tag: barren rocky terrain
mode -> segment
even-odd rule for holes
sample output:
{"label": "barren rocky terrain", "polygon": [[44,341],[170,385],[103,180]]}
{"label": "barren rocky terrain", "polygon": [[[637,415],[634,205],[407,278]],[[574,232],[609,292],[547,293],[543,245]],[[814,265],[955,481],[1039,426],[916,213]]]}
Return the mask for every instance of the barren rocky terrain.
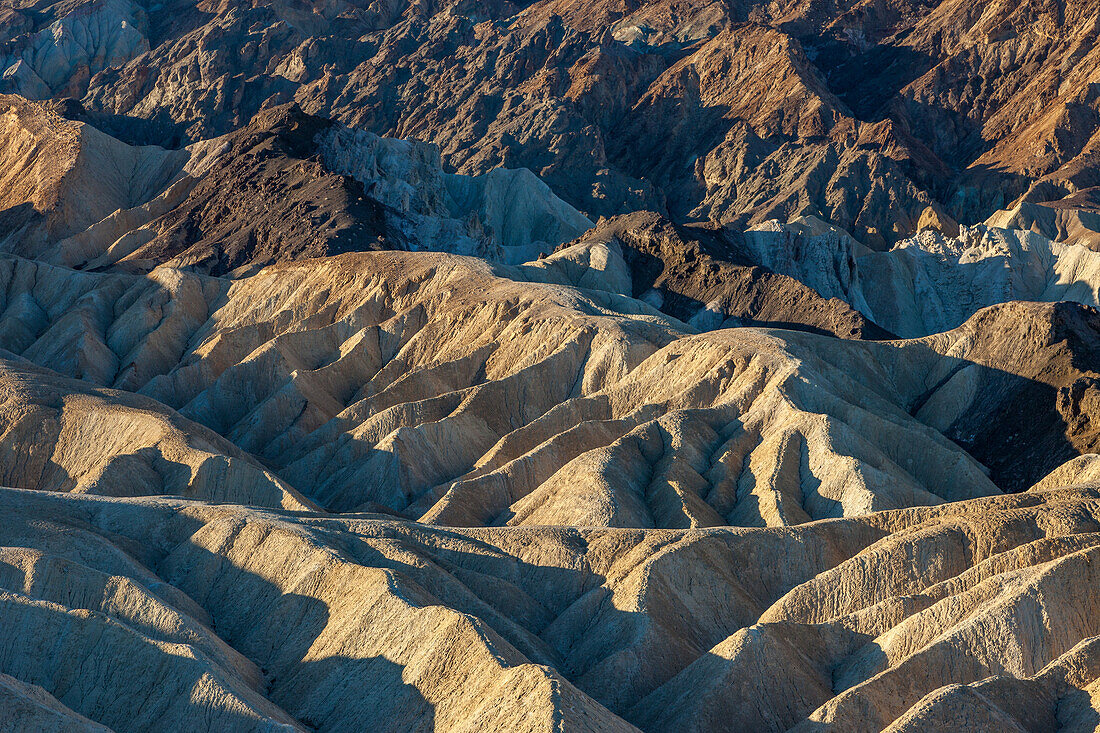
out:
{"label": "barren rocky terrain", "polygon": [[1061,731],[1100,731],[1100,467],[1100,3],[1090,0],[601,0],[316,0],[0,0],[0,731]]}

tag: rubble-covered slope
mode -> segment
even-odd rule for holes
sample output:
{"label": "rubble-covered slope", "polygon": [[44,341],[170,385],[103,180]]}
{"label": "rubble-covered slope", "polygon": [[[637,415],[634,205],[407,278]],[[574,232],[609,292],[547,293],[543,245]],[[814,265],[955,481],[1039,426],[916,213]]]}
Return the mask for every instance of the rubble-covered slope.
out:
{"label": "rubble-covered slope", "polygon": [[531,171],[499,169],[478,177],[445,173],[436,148],[422,143],[384,138],[306,114],[293,103],[262,111],[242,129],[174,151],[156,146],[134,146],[99,131],[93,123],[65,119],[48,107],[6,94],[0,101],[7,109],[0,141],[0,182],[6,186],[0,204],[0,248],[28,257],[80,269],[122,269],[145,272],[164,262],[217,275],[252,271],[266,264],[376,249],[429,249],[475,255],[511,263],[534,259],[591,227],[590,221],[556,196]]}
{"label": "rubble-covered slope", "polygon": [[878,250],[916,232],[925,211],[971,223],[1021,202],[1057,202],[1094,186],[1097,60],[1094,0],[995,2],[970,7],[951,0],[900,0],[896,2],[690,2],[663,0],[641,3],[512,2],[358,5],[332,1],[313,5],[174,2],[153,6],[113,0],[78,5],[64,3],[14,4],[6,18],[2,53],[3,90],[38,99],[75,97],[101,119],[124,120],[145,141],[197,142],[243,127],[263,108],[296,100],[305,110],[380,134],[434,142],[453,171],[476,176],[500,167],[530,169],[571,205],[594,218],[646,208],[681,217],[710,218],[739,226],[818,215]]}

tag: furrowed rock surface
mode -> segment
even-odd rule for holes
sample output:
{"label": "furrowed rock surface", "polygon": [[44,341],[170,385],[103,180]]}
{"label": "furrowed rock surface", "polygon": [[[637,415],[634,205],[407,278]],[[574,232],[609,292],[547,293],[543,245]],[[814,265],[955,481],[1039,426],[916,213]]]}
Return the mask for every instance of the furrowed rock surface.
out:
{"label": "furrowed rock surface", "polygon": [[10,0],[0,4],[0,731],[905,731],[1098,731],[1100,723],[1100,134],[1099,0],[596,0],[442,0],[430,3],[269,0]]}
{"label": "furrowed rock surface", "polygon": [[787,1],[596,3],[565,1],[360,5],[331,1],[307,7],[279,2],[139,5],[123,0],[84,3],[14,3],[6,14],[2,41],[3,90],[38,99],[76,97],[101,119],[133,119],[145,142],[193,143],[243,128],[261,109],[296,100],[305,110],[383,135],[438,144],[448,170],[476,176],[501,167],[530,169],[568,203],[593,218],[643,209],[743,226],[817,215],[879,250],[917,232],[926,210],[945,220],[976,222],[1022,203],[1057,203],[1095,186],[1097,100],[1092,90],[1100,71],[1095,45],[1096,0],[1000,0],[966,8],[951,0],[815,3]]}
{"label": "furrowed rock surface", "polygon": [[106,733],[109,729],[71,711],[39,687],[24,683],[8,675],[0,674],[0,698],[4,705],[6,721],[0,721],[7,725],[14,724],[43,731],[102,733]]}
{"label": "furrowed rock surface", "polygon": [[1069,244],[1079,244],[1094,250],[1100,250],[1100,203],[1097,199],[1100,189],[1087,189],[1055,202],[1041,203],[1022,202],[1013,208],[996,212],[985,223],[999,228],[1028,230],[1042,235],[1052,240]]}
{"label": "furrowed rock surface", "polygon": [[90,3],[56,3],[36,7],[30,3],[9,3],[0,38],[4,43],[0,64],[3,71],[2,91],[37,99],[60,95],[77,98],[86,92],[92,76],[105,69],[120,66],[150,50],[147,12],[141,5],[124,0],[98,0]]}
{"label": "furrowed rock surface", "polygon": [[61,378],[8,353],[9,359],[0,359],[0,453],[3,457],[0,483],[6,486],[120,496],[155,495],[176,495],[216,502],[230,502],[295,509],[315,509],[314,505],[285,484],[232,444],[153,400],[128,393],[94,388],[86,382]]}
{"label": "furrowed rock surface", "polygon": [[[964,730],[976,720],[1013,730],[1088,726],[1098,715],[1091,693],[1098,675],[1092,564],[1100,533],[1096,488],[1071,487],[775,529],[648,530],[521,528],[449,530],[364,516],[338,518],[162,499],[120,499],[0,489],[5,521],[0,527],[0,628],[7,639],[48,639],[63,654],[40,656],[24,643],[0,645],[0,664],[24,686],[33,684],[78,715],[122,731],[145,729],[151,722],[200,730],[333,728],[370,723],[383,728],[461,730],[488,726],[522,730],[655,730],[922,729]],[[113,664],[83,664],[108,652]],[[157,687],[144,683],[156,669]],[[80,685],[67,682],[81,668]]]}
{"label": "furrowed rock surface", "polygon": [[0,322],[13,352],[64,375],[152,397],[259,457],[291,486],[332,511],[378,508],[450,524],[533,523],[627,526],[777,524],[997,493],[997,489],[968,455],[908,413],[908,402],[928,389],[939,355],[920,344],[901,384],[891,371],[906,347],[839,341],[830,337],[739,328],[690,337],[692,329],[627,296],[552,283],[571,274],[560,259],[540,267],[503,268],[451,255],[377,252],[268,268],[234,282],[159,268],[150,277],[76,272],[16,259],[5,260],[6,300]]}
{"label": "furrowed rock surface", "polygon": [[[179,150],[130,145],[99,131],[91,123],[69,121],[47,107],[11,95],[0,97],[0,106],[7,106],[0,158],[6,189],[0,202],[0,243],[9,252],[78,269],[118,269],[146,271],[164,262],[217,275],[253,271],[267,264],[372,249],[428,249],[468,254],[511,263],[533,259],[590,228],[592,222],[557,197],[531,171],[500,169],[475,177],[444,173],[437,148],[425,144],[385,138],[305,114],[293,103],[261,111],[244,129]],[[67,110],[75,117],[89,117],[83,110]]]}
{"label": "furrowed rock surface", "polygon": [[[633,281],[628,291],[597,284],[593,286],[640,297],[704,330],[737,323],[789,327],[860,338],[916,337],[955,328],[982,307],[1013,300],[1068,300],[1097,305],[1099,255],[1089,249],[1085,209],[1075,210],[1077,219],[1023,220],[1008,212],[989,221],[1032,229],[1006,229],[988,225],[949,227],[941,216],[921,214],[928,227],[885,252],[871,251],[843,231],[808,215],[784,225],[772,220],[743,233],[735,226],[699,225],[677,226],[655,213],[639,212],[607,221],[585,233],[591,222],[559,198],[529,170],[494,169],[478,177],[446,173],[435,147],[385,138],[308,115],[292,104],[261,111],[244,129],[176,151],[132,146],[17,97],[7,96],[10,143],[2,153],[10,168],[4,248],[22,255],[80,269],[149,270],[163,262],[217,275],[250,273],[267,264],[372,249],[437,250],[473,255],[512,265],[537,258],[563,243],[617,242]],[[1072,211],[1023,203],[1015,211]],[[110,164],[106,190],[98,171]]]}
{"label": "furrowed rock surface", "polygon": [[0,95],[0,242],[9,250],[21,246],[25,253],[36,253],[116,212],[142,205],[154,197],[181,172],[189,156],[183,151],[171,151],[155,146],[131,146],[100,132],[92,126],[67,120],[42,106],[13,95]]}
{"label": "furrowed rock surface", "polygon": [[[645,527],[783,524],[1021,490],[1075,455],[1100,452],[1095,429],[1096,311],[1074,304],[1011,303],[982,310],[956,330],[922,339],[886,342],[855,341],[789,331],[731,328],[696,335],[693,328],[625,295],[635,278],[610,240],[581,242],[537,263],[516,267],[494,266],[477,259],[430,253],[364,253],[266,268],[255,275],[227,281],[160,267],[147,276],[79,272],[9,257],[0,274],[5,294],[0,331],[11,352],[62,375],[141,394],[220,434],[259,459],[294,490],[332,511],[381,510],[445,524],[539,523]],[[17,485],[38,488],[33,475]],[[144,446],[118,448],[129,456]]]}
{"label": "furrowed rock surface", "polygon": [[1066,302],[1042,305],[1016,302],[984,309],[956,330],[921,340],[935,351],[960,360],[930,394],[924,395],[915,415],[950,437],[991,470],[991,477],[1000,487],[1013,491],[1023,490],[1043,477],[1053,466],[1076,455],[1100,452],[1095,418],[1100,374],[1100,355],[1097,351],[1100,315],[1094,308]]}
{"label": "furrowed rock surface", "polygon": [[1092,729],[1098,717],[1091,691],[1095,681],[1095,630],[1091,626],[1092,555],[1096,552],[1096,519],[1075,508],[1092,502],[1092,489],[1076,488],[978,501],[912,512],[893,532],[865,546],[861,552],[787,591],[764,610],[756,622],[730,636],[632,708],[627,717],[648,730],[758,729],[763,730],[968,730],[989,728],[1003,730]]}

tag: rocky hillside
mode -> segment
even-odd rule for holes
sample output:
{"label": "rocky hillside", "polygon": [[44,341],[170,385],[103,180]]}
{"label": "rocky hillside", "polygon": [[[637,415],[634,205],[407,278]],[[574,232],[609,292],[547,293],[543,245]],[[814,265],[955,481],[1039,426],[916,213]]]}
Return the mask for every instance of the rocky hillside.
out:
{"label": "rocky hillside", "polygon": [[1090,0],[775,0],[312,1],[0,0],[0,733],[31,731],[887,731],[1090,731],[1100,728],[1100,584],[1090,563],[1100,544],[1100,80],[1100,5]]}
{"label": "rocky hillside", "polygon": [[4,90],[35,99],[78,98],[92,115],[118,128],[129,117],[134,137],[175,147],[243,128],[263,108],[295,100],[304,110],[385,135],[433,142],[449,169],[474,176],[501,167],[531,169],[568,203],[592,217],[648,208],[680,218],[711,219],[743,227],[773,218],[820,216],[878,250],[916,231],[924,213],[972,223],[1016,202],[1057,202],[1094,186],[1095,130],[1100,113],[1092,92],[1100,67],[1095,41],[1097,6],[1093,0],[962,3],[952,0],[723,2],[467,2],[360,5],[339,0],[316,3],[165,3],[149,6],[127,0],[9,5],[0,46]]}

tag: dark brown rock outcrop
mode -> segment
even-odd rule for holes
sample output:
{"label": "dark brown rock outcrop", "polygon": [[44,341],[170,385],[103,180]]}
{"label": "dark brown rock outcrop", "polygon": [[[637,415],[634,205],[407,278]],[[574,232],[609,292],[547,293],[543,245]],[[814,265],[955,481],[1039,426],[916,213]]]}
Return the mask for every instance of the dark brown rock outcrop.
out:
{"label": "dark brown rock outcrop", "polygon": [[315,140],[332,122],[304,114],[294,104],[261,112],[246,128],[230,134],[221,142],[217,159],[181,204],[152,224],[157,235],[127,256],[127,260],[157,263],[169,261],[220,276],[245,265],[255,267],[284,261],[375,249],[403,248],[399,234],[387,225],[383,204],[366,196],[362,184],[351,177],[329,171],[321,161]]}
{"label": "dark brown rock outcrop", "polygon": [[587,242],[616,241],[630,270],[633,297],[641,298],[679,319],[705,329],[743,325],[794,329],[849,338],[887,339],[893,337],[842,300],[823,297],[797,280],[756,265],[736,243],[737,232],[702,225],[678,226],[653,212],[639,212],[603,221],[581,239]]}
{"label": "dark brown rock outcrop", "polygon": [[955,368],[913,407],[918,415],[955,403],[949,418],[933,417],[932,423],[989,468],[992,480],[1008,492],[1026,489],[1061,464],[1078,455],[1100,452],[1100,313],[1088,306],[1064,302],[1049,304],[1016,302],[982,309],[957,330],[925,339],[933,348],[959,360]]}

